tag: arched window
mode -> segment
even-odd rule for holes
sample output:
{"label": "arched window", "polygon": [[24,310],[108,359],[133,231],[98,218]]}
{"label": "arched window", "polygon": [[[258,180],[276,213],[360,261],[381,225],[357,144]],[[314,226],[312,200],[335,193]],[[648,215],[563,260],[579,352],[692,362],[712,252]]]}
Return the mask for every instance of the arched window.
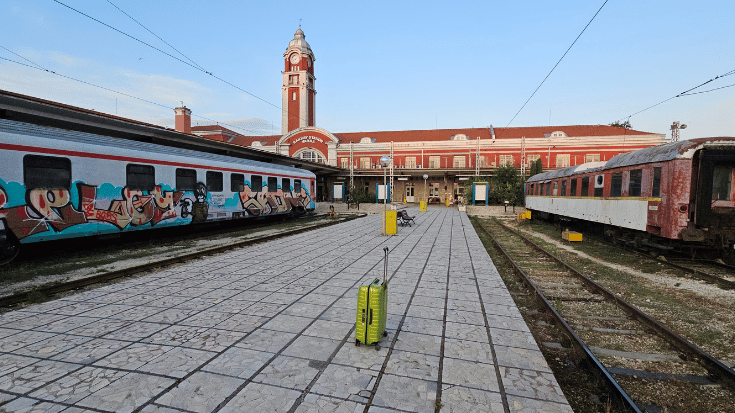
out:
{"label": "arched window", "polygon": [[310,149],[306,149],[295,153],[294,157],[305,160],[313,162],[322,163],[326,163],[326,159],[322,153],[316,150]]}

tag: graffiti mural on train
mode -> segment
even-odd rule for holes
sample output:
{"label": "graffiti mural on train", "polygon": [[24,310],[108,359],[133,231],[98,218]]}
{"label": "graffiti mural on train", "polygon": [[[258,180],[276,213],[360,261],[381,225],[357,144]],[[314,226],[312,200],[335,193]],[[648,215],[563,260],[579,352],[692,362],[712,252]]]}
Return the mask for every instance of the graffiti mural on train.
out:
{"label": "graffiti mural on train", "polygon": [[[63,189],[26,189],[24,203],[10,197],[4,188],[0,185],[0,224],[4,223],[19,240],[49,231],[62,232],[71,227],[89,223],[108,223],[120,230],[147,225],[154,226],[163,221],[180,219],[192,223],[205,222],[211,215],[210,203],[212,196],[202,182],[197,183],[194,191],[165,190],[158,184],[151,192],[123,187],[118,198],[99,196],[99,187],[78,182],[74,191]],[[311,202],[311,198],[303,187],[300,192],[283,192],[281,188],[274,192],[265,191],[253,192],[246,184],[241,191],[234,194],[242,209],[233,210],[222,205],[214,205],[220,212],[231,211],[233,217],[248,215],[259,216],[290,211],[294,208],[306,208]]]}

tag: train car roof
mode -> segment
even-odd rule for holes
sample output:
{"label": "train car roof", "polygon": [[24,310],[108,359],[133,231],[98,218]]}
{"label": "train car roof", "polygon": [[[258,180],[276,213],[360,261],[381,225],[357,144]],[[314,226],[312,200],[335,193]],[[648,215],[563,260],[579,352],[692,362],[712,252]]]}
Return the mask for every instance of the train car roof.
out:
{"label": "train car roof", "polygon": [[735,148],[735,137],[714,137],[712,138],[700,138],[668,143],[618,155],[605,162],[591,162],[571,167],[544,172],[530,177],[526,182],[536,182],[575,175],[580,173],[597,171],[629,166],[668,161],[676,159],[691,159],[696,151],[706,148],[720,148],[724,147]]}
{"label": "train car roof", "polygon": [[4,119],[0,119],[0,131],[50,139],[54,139],[103,147],[151,152],[163,155],[179,156],[215,162],[231,163],[256,169],[265,170],[314,178],[315,174],[310,171],[294,167],[256,161],[252,160],[185,149],[150,143],[121,139],[84,132],[72,131]]}

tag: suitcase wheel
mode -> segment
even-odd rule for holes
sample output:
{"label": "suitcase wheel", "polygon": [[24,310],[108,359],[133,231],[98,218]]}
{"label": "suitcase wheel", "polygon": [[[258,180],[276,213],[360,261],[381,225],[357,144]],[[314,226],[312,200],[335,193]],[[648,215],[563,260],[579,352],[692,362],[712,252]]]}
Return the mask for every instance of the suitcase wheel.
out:
{"label": "suitcase wheel", "polygon": [[361,341],[357,340],[356,339],[355,346],[359,347],[360,346],[360,342]]}
{"label": "suitcase wheel", "polygon": [[375,345],[375,350],[378,351],[381,349],[381,346],[378,344]]}
{"label": "suitcase wheel", "polygon": [[383,337],[387,337],[387,331],[384,331],[383,333]]}

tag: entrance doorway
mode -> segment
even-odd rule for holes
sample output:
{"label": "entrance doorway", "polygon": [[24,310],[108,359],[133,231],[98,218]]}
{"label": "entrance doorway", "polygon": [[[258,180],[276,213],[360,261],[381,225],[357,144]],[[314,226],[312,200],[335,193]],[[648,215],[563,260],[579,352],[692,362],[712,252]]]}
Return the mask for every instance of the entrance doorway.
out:
{"label": "entrance doorway", "polygon": [[410,184],[406,186],[406,192],[405,196],[406,202],[410,202],[411,203],[415,202],[414,193],[414,185]]}

